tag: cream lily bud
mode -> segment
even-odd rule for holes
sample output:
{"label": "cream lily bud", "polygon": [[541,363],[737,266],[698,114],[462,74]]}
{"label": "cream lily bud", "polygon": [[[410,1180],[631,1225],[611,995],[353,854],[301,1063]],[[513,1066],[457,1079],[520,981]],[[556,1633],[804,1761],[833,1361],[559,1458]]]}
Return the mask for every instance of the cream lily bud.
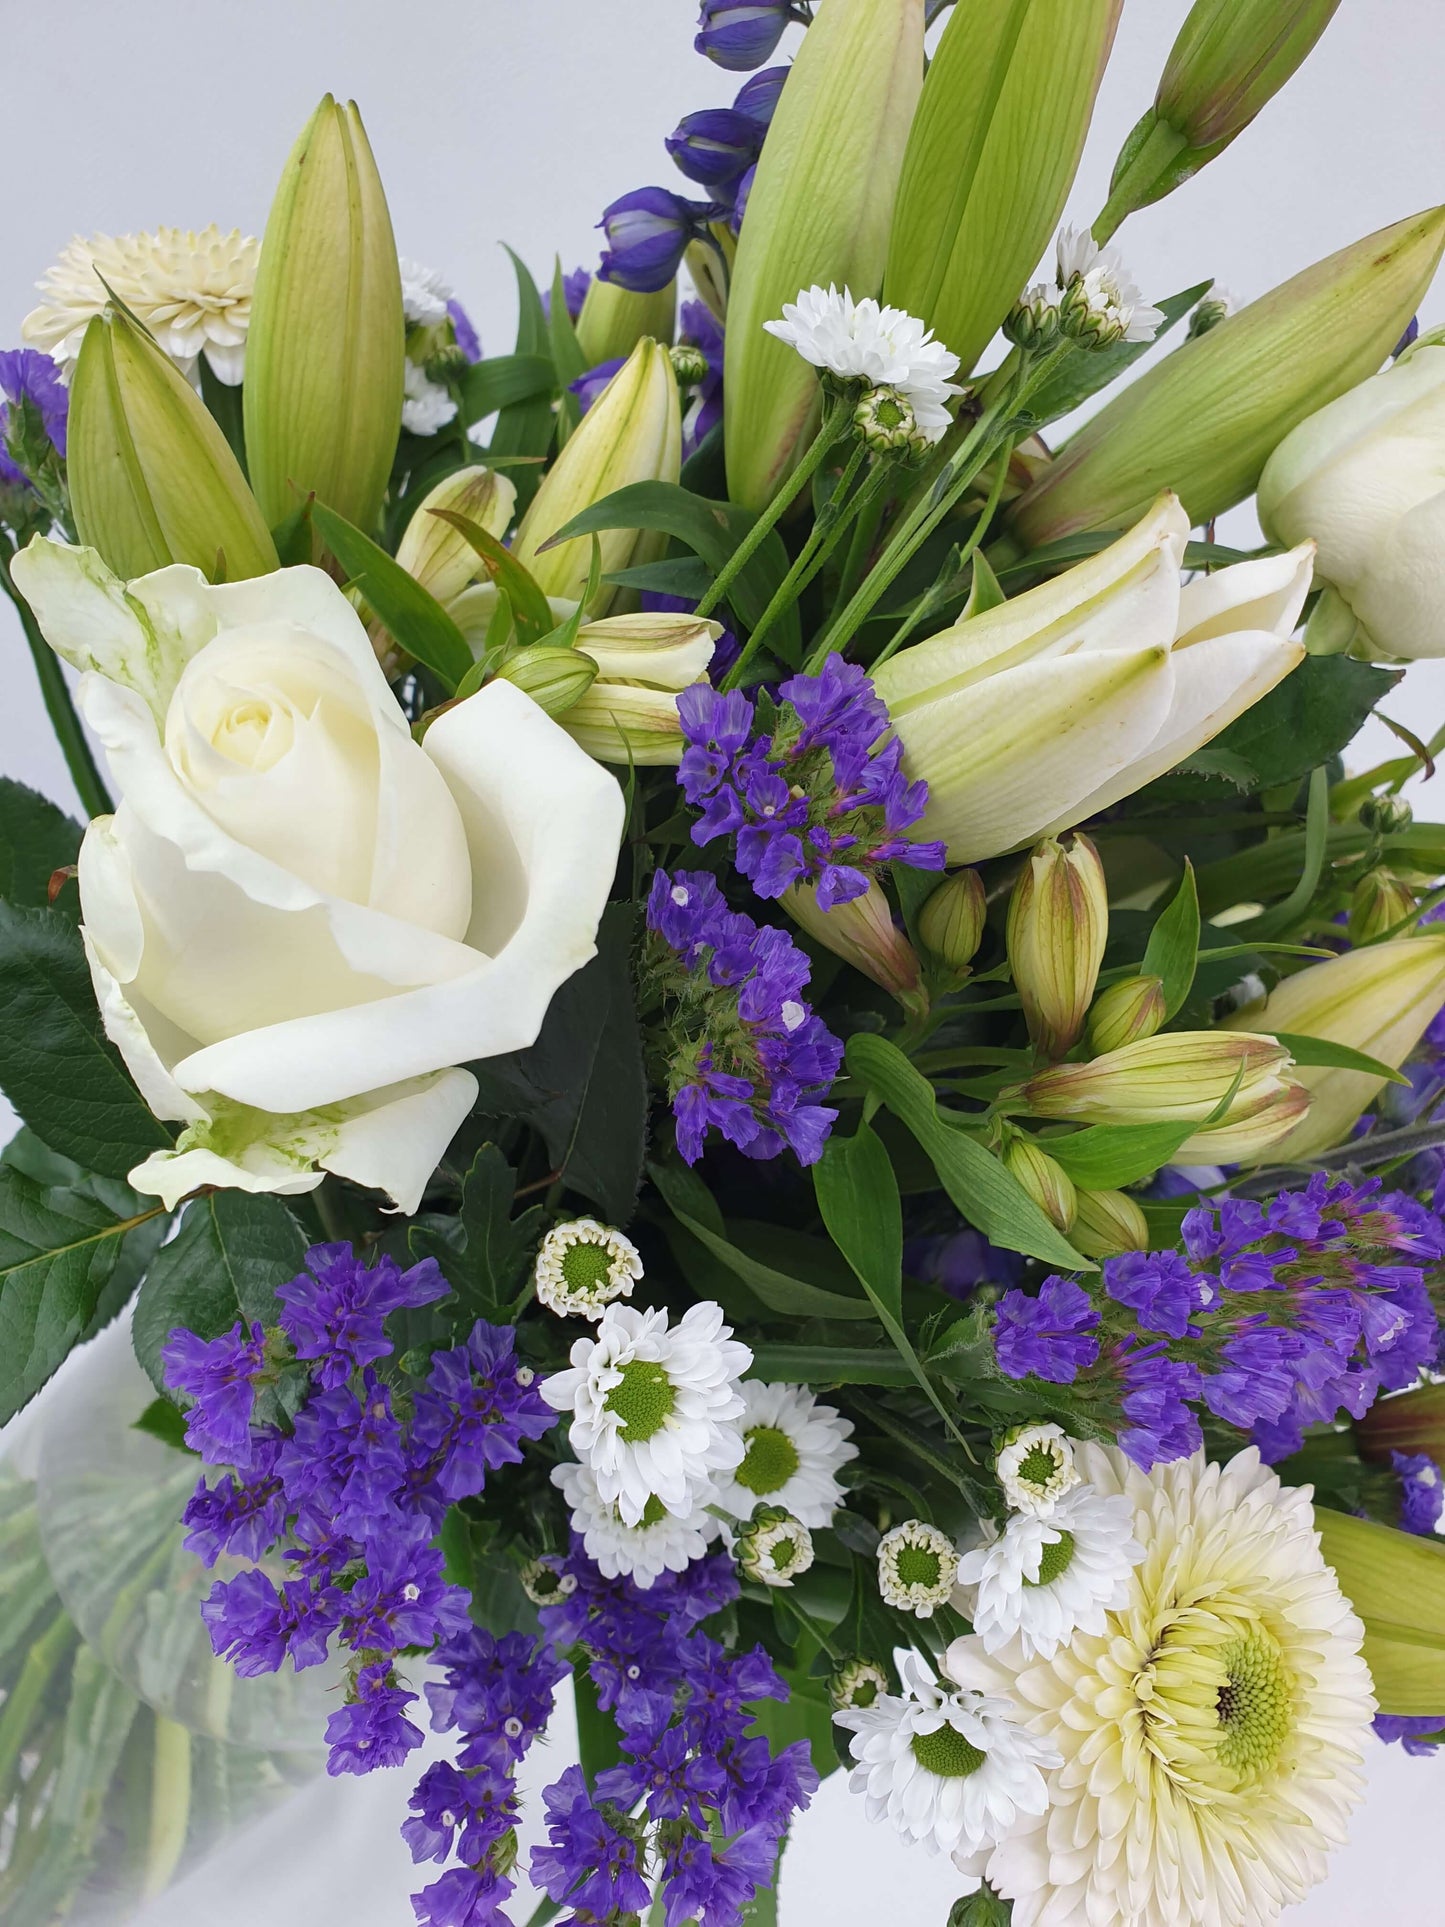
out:
{"label": "cream lily bud", "polygon": [[1415,893],[1397,876],[1386,868],[1369,871],[1358,881],[1352,894],[1349,911],[1348,932],[1351,943],[1357,946],[1364,945],[1394,929],[1410,916],[1416,905]]}
{"label": "cream lily bud", "polygon": [[1030,1036],[1037,1048],[1052,1059],[1065,1055],[1082,1033],[1108,937],[1107,883],[1097,850],[1087,837],[1072,834],[1061,842],[1050,837],[1039,844],[1020,870],[1010,901],[1007,920],[1007,948],[1014,983],[1022,1002]]}
{"label": "cream lily bud", "polygon": [[637,293],[594,275],[586,294],[576,325],[577,340],[588,367],[627,357],[645,337],[667,345],[672,342],[676,326],[677,286],[675,280],[656,293]]}
{"label": "cream lily bud", "polygon": [[909,138],[893,223],[885,287],[885,300],[923,318],[970,371],[997,329],[1057,227],[1078,163],[1120,14],[1122,0],[1072,0],[1066,6],[1039,6],[1031,0],[957,0],[929,68]]}
{"label": "cream lily bud", "polygon": [[400,429],[404,374],[404,323],[398,258],[381,181],[355,103],[340,104],[327,94],[292,149],[268,217],[251,309],[244,394],[245,435],[251,482],[264,515],[273,527],[312,494],[363,530],[371,530],[384,496]]}
{"label": "cream lily bud", "polygon": [[1077,1208],[1077,1192],[1072,1180],[1063,1169],[1033,1138],[1026,1135],[1015,1135],[1004,1150],[1003,1161],[1012,1175],[1029,1196],[1061,1231],[1067,1233],[1074,1221]]}
{"label": "cream lily bud", "polygon": [[964,869],[946,878],[926,900],[918,920],[919,934],[928,951],[957,974],[966,971],[980,947],[985,927],[987,904],[984,882],[976,870]]}
{"label": "cream lily bud", "polygon": [[1304,658],[1303,646],[1290,639],[1309,587],[1312,547],[1242,563],[1180,586],[1180,568],[1190,525],[1176,498],[1167,495],[1121,540],[1057,577],[895,655],[873,677],[904,747],[908,775],[928,780],[930,800],[918,834],[946,841],[951,862],[975,862],[1062,831],[1122,799],[1187,758],[1279,682]]}
{"label": "cream lily bud", "polygon": [[498,670],[498,675],[522,690],[553,718],[564,718],[586,694],[597,679],[596,663],[576,649],[538,644],[516,650]]}
{"label": "cream lily bud", "polygon": [[1118,528],[1142,514],[1163,486],[1177,490],[1192,526],[1201,524],[1252,493],[1273,450],[1302,419],[1379,368],[1418,306],[1445,247],[1445,208],[1435,208],[1388,227],[1323,260],[1163,358],[1090,419],[1013,510],[1013,529],[1030,548],[1082,530]]}
{"label": "cream lily bud", "polygon": [[219,426],[184,376],[141,326],[121,308],[109,308],[88,324],[75,368],[70,399],[68,474],[77,532],[120,575],[133,578],[178,562],[192,564],[211,581],[233,581],[274,571],[279,563],[268,528]]}
{"label": "cream lily bud", "polygon": [[[547,595],[580,599],[586,589],[592,557],[592,538],[577,538],[550,549],[545,546],[556,532],[583,511],[623,487],[645,480],[678,481],[681,464],[681,413],[678,388],[666,347],[650,339],[641,341],[572,434],[546,476],[519,528],[512,550]],[[609,530],[598,534],[603,576],[656,556],[667,541],[666,536],[634,530]],[[589,612],[603,615],[614,591],[604,586]]]}
{"label": "cream lily bud", "polygon": [[1340,1587],[1364,1625],[1363,1653],[1382,1714],[1437,1716],[1445,1704],[1445,1544],[1316,1505],[1314,1517],[1323,1556],[1336,1573]]}
{"label": "cream lily bud", "polygon": [[1076,1216],[1069,1230],[1070,1240],[1084,1256],[1101,1259],[1137,1250],[1148,1250],[1151,1242],[1148,1222],[1139,1204],[1127,1194],[1118,1190],[1081,1190],[1077,1194]]}
{"label": "cream lily bud", "polygon": [[1318,572],[1339,594],[1377,652],[1405,659],[1445,656],[1445,346],[1425,344],[1307,418],[1274,449],[1259,482],[1259,511],[1262,524],[1275,540],[1290,530],[1308,531],[1318,544]]}
{"label": "cream lily bud", "polygon": [[[1253,1005],[1225,1020],[1227,1028],[1315,1037],[1356,1049],[1397,1070],[1407,1060],[1445,1001],[1445,932],[1434,931],[1370,946],[1312,966],[1281,982],[1262,1004]],[[1328,1067],[1307,1067],[1294,1073],[1314,1099],[1308,1117],[1271,1155],[1278,1160],[1304,1160],[1345,1140],[1355,1121],[1383,1088],[1384,1080],[1368,1073]]]}
{"label": "cream lily bud", "polygon": [[1088,1025],[1090,1042],[1095,1052],[1104,1053],[1155,1035],[1167,1016],[1162,979],[1152,975],[1141,975],[1116,982],[1100,993],[1089,1012]]}
{"label": "cream lily bud", "polygon": [[819,943],[896,997],[907,1010],[922,1012],[928,1008],[919,958],[905,934],[895,925],[889,901],[876,879],[870,879],[866,893],[829,911],[818,907],[815,887],[809,883],[791,885],[783,894],[782,905],[801,927]]}
{"label": "cream lily bud", "polygon": [[778,102],[751,188],[728,293],[725,368],[727,470],[730,499],[757,510],[771,499],[800,453],[815,415],[819,390],[815,372],[797,353],[762,327],[809,286],[847,286],[858,299],[881,289],[903,156],[923,80],[924,0],[828,0],[805,35]]}
{"label": "cream lily bud", "polygon": [[1243,1073],[1223,1124],[1246,1120],[1290,1087],[1290,1053],[1271,1036],[1217,1031],[1168,1032],[1125,1046],[1084,1063],[1053,1065],[1032,1075],[1017,1091],[1034,1116],[1099,1124],[1129,1124],[1196,1121],[1203,1124],[1234,1089],[1236,1077]]}
{"label": "cream lily bud", "polygon": [[563,725],[588,752],[601,761],[624,766],[677,764],[685,744],[677,711],[677,692],[705,678],[722,625],[683,614],[638,613],[585,623],[578,631],[575,648],[597,666],[597,680],[563,718]]}
{"label": "cream lily bud", "polygon": [[1363,1417],[1354,1422],[1353,1431],[1362,1456],[1373,1461],[1389,1463],[1391,1453],[1423,1454],[1445,1467],[1445,1384],[1432,1383],[1376,1400]]}
{"label": "cream lily bud", "polygon": [[464,516],[500,540],[510,525],[516,501],[516,487],[508,477],[481,465],[459,469],[436,485],[416,507],[396,549],[396,561],[444,606],[451,604],[476,578],[482,566],[476,551],[457,528],[435,512],[442,509]]}

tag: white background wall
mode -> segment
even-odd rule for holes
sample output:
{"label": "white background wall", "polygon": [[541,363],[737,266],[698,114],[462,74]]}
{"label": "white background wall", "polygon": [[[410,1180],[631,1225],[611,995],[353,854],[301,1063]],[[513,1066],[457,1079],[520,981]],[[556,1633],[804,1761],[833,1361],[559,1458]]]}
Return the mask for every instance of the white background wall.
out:
{"label": "white background wall", "polygon": [[[493,353],[510,348],[514,306],[501,240],[515,245],[542,279],[559,251],[566,266],[595,263],[595,219],[610,198],[648,181],[677,184],[660,142],[683,111],[728,102],[737,83],[692,53],[692,0],[305,0],[68,0],[57,8],[0,0],[5,180],[0,275],[0,347],[14,343],[36,279],[72,232],[220,222],[259,232],[286,149],[325,88],[360,101],[388,190],[400,248],[451,278]],[[1303,72],[1231,150],[1179,193],[1128,222],[1121,241],[1145,291],[1161,296],[1213,273],[1246,300],[1338,247],[1445,195],[1445,126],[1438,81],[1445,64],[1445,9],[1438,0],[1347,0]],[[882,1917],[941,1927],[956,1888],[948,1870],[869,1828],[837,1775],[801,1825],[784,1870],[784,1927],[870,1927]],[[1379,1747],[1371,1757],[1371,1794],[1330,1884],[1290,1917],[1305,1927],[1344,1927],[1388,1904],[1393,1927],[1432,1927],[1442,1918],[1434,1862],[1445,1762],[1419,1762]],[[1069,215],[1085,222],[1097,211],[1120,140],[1146,106],[1188,0],[1129,0]],[[0,767],[75,808],[9,607],[0,607],[0,656],[8,671],[0,714]],[[394,1850],[346,1913],[357,1927],[409,1920],[406,1857]],[[1424,736],[1445,716],[1445,672],[1417,668],[1390,707]],[[347,1829],[346,1856],[386,1851],[385,1789],[354,1789],[376,1825]],[[313,1904],[288,1908],[270,1883],[258,1910],[280,1923],[320,1918]],[[1423,322],[1445,321],[1445,278],[1424,304]],[[1379,730],[1364,754],[1391,754],[1391,737]]]}

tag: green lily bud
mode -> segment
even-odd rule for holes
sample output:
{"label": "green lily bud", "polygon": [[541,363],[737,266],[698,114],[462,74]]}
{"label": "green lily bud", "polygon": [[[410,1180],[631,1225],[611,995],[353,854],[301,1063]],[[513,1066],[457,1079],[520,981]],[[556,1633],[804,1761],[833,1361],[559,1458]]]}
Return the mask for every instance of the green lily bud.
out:
{"label": "green lily bud", "polygon": [[551,716],[560,717],[574,708],[597,678],[597,667],[589,657],[572,648],[535,645],[517,650],[498,670],[498,675],[521,689]]}
{"label": "green lily bud", "polygon": [[1420,302],[1445,247],[1445,206],[1401,221],[1323,260],[1162,359],[1088,421],[1012,511],[1014,529],[1030,548],[1084,530],[1125,526],[1139,519],[1165,487],[1179,494],[1192,525],[1200,525],[1252,492],[1272,451],[1299,422],[1379,368]]}
{"label": "green lily bud", "polygon": [[1017,1182],[1061,1232],[1067,1233],[1074,1221],[1077,1209],[1077,1193],[1073,1181],[1058,1163],[1029,1136],[1017,1135],[1012,1138],[1004,1152],[1003,1161]]}
{"label": "green lily bud", "polygon": [[[681,411],[677,384],[666,348],[649,338],[641,341],[580,422],[546,476],[518,530],[512,551],[547,595],[579,600],[586,591],[592,556],[592,538],[578,538],[548,549],[553,534],[590,506],[631,483],[651,480],[678,481],[681,464]],[[668,538],[663,534],[632,530],[609,530],[599,534],[602,576],[659,556]],[[604,614],[614,592],[604,587],[588,613]]]}
{"label": "green lily bud", "polygon": [[109,307],[86,328],[74,375],[70,402],[68,476],[78,535],[123,579],[134,578],[179,562],[196,566],[210,581],[233,581],[270,572],[279,566],[272,538],[238,463],[216,421],[171,359],[122,307]]}
{"label": "green lily bud", "polygon": [[593,276],[576,323],[577,342],[589,368],[608,361],[627,357],[645,337],[667,345],[673,341],[676,323],[677,287],[675,280],[656,293],[638,293]]}
{"label": "green lily bud", "polygon": [[446,510],[462,515],[500,540],[509,527],[516,502],[516,487],[509,478],[482,465],[460,468],[435,486],[417,506],[399,542],[395,560],[445,607],[472,584],[482,567],[477,552],[460,531],[435,511]]}
{"label": "green lily bud", "polygon": [[1379,868],[1366,873],[1355,885],[1349,906],[1348,932],[1351,943],[1358,946],[1368,943],[1400,924],[1417,907],[1415,893],[1389,869]]}
{"label": "green lily bud", "polygon": [[820,393],[816,373],[791,347],[766,333],[763,326],[810,285],[848,285],[856,297],[876,294],[882,285],[894,204],[910,126],[923,82],[924,0],[828,0],[803,40],[776,109],[752,186],[728,293],[725,367],[727,472],[731,499],[753,509],[764,507],[782,483],[807,439]]}
{"label": "green lily bud", "polygon": [[1077,1194],[1077,1211],[1068,1235],[1076,1249],[1088,1257],[1100,1259],[1136,1250],[1148,1251],[1151,1241],[1148,1222],[1139,1204],[1127,1194],[1118,1190],[1081,1190]]}
{"label": "green lily bud", "polygon": [[1316,1505],[1314,1515],[1324,1557],[1365,1629],[1363,1650],[1381,1712],[1396,1715],[1437,1715],[1445,1705],[1445,1544]]}
{"label": "green lily bud", "polygon": [[870,880],[866,893],[828,911],[819,907],[813,884],[793,884],[784,893],[782,905],[800,926],[818,942],[895,996],[906,1010],[923,1014],[928,1008],[919,958],[905,934],[895,924],[887,897],[876,880]]}
{"label": "green lily bud", "polygon": [[979,873],[972,869],[963,869],[946,878],[928,897],[918,918],[919,935],[930,953],[957,973],[966,972],[980,946],[984,932],[987,909],[986,893]]}
{"label": "green lily bud", "polygon": [[1101,239],[1112,233],[1129,212],[1161,199],[1224,150],[1296,72],[1331,20],[1341,0],[1196,0],[1171,49],[1153,106],[1132,129],[1115,164],[1108,202],[1095,229]]}
{"label": "green lily bud", "polygon": [[1045,838],[1026,861],[1015,884],[1008,911],[1007,948],[1015,986],[1021,998],[1030,1036],[1037,1048],[1053,1059],[1065,1055],[1081,1035],[1102,962],[1108,931],[1107,885],[1098,852],[1086,836],[1075,833],[1061,839]]}
{"label": "green lily bud", "polygon": [[908,142],[893,222],[884,299],[925,319],[969,371],[989,342],[1054,234],[1076,170],[1121,11],[1121,0],[1070,0],[1068,5],[1040,5],[1034,0],[957,0],[929,69]]}
{"label": "green lily bud", "polygon": [[1155,1034],[1167,1016],[1162,980],[1156,976],[1141,975],[1113,984],[1099,994],[1090,1011],[1088,1022],[1090,1041],[1096,1052],[1107,1052]]}
{"label": "green lily bud", "polygon": [[371,530],[382,504],[400,429],[404,367],[404,321],[396,247],[381,181],[355,103],[342,106],[327,94],[291,151],[267,221],[251,312],[244,393],[245,436],[252,485],[265,517],[274,526],[311,493],[363,530]]}

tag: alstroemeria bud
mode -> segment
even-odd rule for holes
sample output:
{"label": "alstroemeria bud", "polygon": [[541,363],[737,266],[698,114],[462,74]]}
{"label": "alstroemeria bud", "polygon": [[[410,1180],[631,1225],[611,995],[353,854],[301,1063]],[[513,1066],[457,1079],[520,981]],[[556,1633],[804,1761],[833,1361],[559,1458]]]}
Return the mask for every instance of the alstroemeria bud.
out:
{"label": "alstroemeria bud", "polygon": [[1056,1064],[1036,1073],[1018,1089],[1031,1112],[1040,1117],[1104,1124],[1206,1121],[1229,1094],[1242,1067],[1243,1073],[1224,1123],[1250,1118],[1293,1082],[1285,1074],[1292,1062],[1289,1052],[1271,1036],[1219,1030],[1166,1032],[1114,1050],[1085,1063]]}
{"label": "alstroemeria bud", "polygon": [[[545,594],[578,599],[584,594],[591,566],[592,538],[578,538],[549,549],[544,547],[554,533],[587,508],[629,484],[647,480],[678,481],[681,464],[681,412],[677,384],[666,348],[648,338],[640,343],[568,439],[533,500],[514,540],[513,555],[528,568]],[[667,536],[632,530],[608,530],[599,535],[602,577],[660,554]],[[614,592],[604,586],[591,610],[604,614]]]}
{"label": "alstroemeria bud", "polygon": [[292,149],[267,221],[251,310],[244,390],[245,435],[251,484],[266,520],[274,526],[311,494],[365,531],[371,529],[383,500],[400,431],[404,376],[404,322],[398,258],[382,184],[355,103],[342,106],[327,94]]}
{"label": "alstroemeria bud", "polygon": [[1355,885],[1349,906],[1348,933],[1351,943],[1357,946],[1365,945],[1401,924],[1416,907],[1416,895],[1400,878],[1388,869],[1381,868],[1367,872]]}
{"label": "alstroemeria bud", "polygon": [[819,907],[812,884],[791,885],[783,894],[782,905],[800,926],[818,942],[895,996],[910,1011],[927,1009],[919,958],[904,932],[895,925],[889,901],[876,879],[870,879],[866,893],[826,911]]}
{"label": "alstroemeria bud", "polygon": [[775,494],[807,439],[820,391],[815,371],[799,354],[764,330],[804,288],[847,285],[856,298],[876,294],[881,287],[896,192],[909,127],[922,85],[924,0],[828,0],[804,38],[780,100],[752,183],[728,296],[725,372],[727,473],[731,500],[759,509]]}
{"label": "alstroemeria bud", "polygon": [[1061,1232],[1068,1232],[1075,1218],[1077,1207],[1077,1193],[1074,1183],[1060,1165],[1029,1136],[1019,1135],[1012,1138],[1004,1152],[1003,1161],[1010,1172],[1024,1190]]}
{"label": "alstroemeria bud", "polygon": [[1192,526],[1204,523],[1254,490],[1269,455],[1297,423],[1380,367],[1428,287],[1445,244],[1445,208],[1435,208],[1367,237],[1310,268],[1166,356],[1090,418],[1013,510],[1013,528],[1030,548],[1084,530],[1124,527],[1143,514],[1164,486],[1179,494]]}
{"label": "alstroemeria bud", "polygon": [[518,649],[499,667],[498,675],[522,690],[552,717],[561,719],[584,697],[597,678],[597,669],[591,659],[576,649],[538,644]]}
{"label": "alstroemeria bud", "polygon": [[1088,1023],[1090,1042],[1096,1052],[1107,1052],[1155,1034],[1164,1021],[1166,1013],[1162,980],[1152,975],[1142,975],[1118,981],[1100,993],[1089,1012]]}
{"label": "alstroemeria bud", "polygon": [[68,477],[78,536],[120,576],[133,579],[178,562],[195,566],[211,581],[233,581],[274,571],[279,563],[269,531],[238,464],[216,421],[171,359],[123,308],[109,308],[88,323],[72,381],[68,432]]}
{"label": "alstroemeria bud", "polygon": [[664,144],[675,165],[689,179],[711,189],[726,189],[754,164],[762,144],[763,130],[750,116],[730,108],[705,109],[686,115]]}
{"label": "alstroemeria bud", "polygon": [[1027,859],[1014,886],[1007,917],[1007,948],[1014,982],[1020,996],[1030,1036],[1037,1048],[1052,1058],[1063,1056],[1080,1037],[1101,966],[1108,933],[1107,884],[1095,845],[1079,833],[1061,839],[1045,838]]}
{"label": "alstroemeria bud", "polygon": [[[1272,1031],[1320,1038],[1358,1050],[1397,1070],[1406,1060],[1445,1001],[1445,933],[1433,928],[1410,937],[1375,944],[1310,967],[1279,983],[1263,1004],[1253,1005],[1225,1020],[1226,1026],[1258,1033]],[[1364,1072],[1328,1067],[1307,1067],[1294,1073],[1314,1099],[1307,1119],[1274,1152],[1280,1158],[1301,1161],[1344,1141],[1357,1118],[1383,1088],[1383,1079]]]}
{"label": "alstroemeria bud", "polygon": [[929,68],[909,138],[892,228],[884,299],[926,320],[969,371],[982,353],[1041,256],[1058,222],[1075,173],[1120,14],[1122,0],[1070,0],[1068,5],[1041,6],[1030,0],[957,0]]}
{"label": "alstroemeria bud", "polygon": [[649,185],[621,197],[605,208],[601,223],[607,244],[600,258],[600,277],[637,294],[660,292],[673,282],[689,245],[697,233],[701,208],[664,188]]}
{"label": "alstroemeria bud", "polygon": [[929,952],[956,972],[963,972],[970,965],[982,942],[987,912],[986,892],[980,874],[974,869],[963,869],[946,878],[928,897],[918,918],[919,933]]}
{"label": "alstroemeria bud", "polygon": [[395,560],[445,607],[477,577],[482,566],[476,551],[459,530],[435,511],[445,510],[462,515],[500,540],[510,525],[517,495],[514,483],[506,476],[480,465],[457,470],[435,486],[416,507],[398,545]]}
{"label": "alstroemeria bud", "polygon": [[761,66],[774,53],[788,24],[797,17],[791,0],[701,0],[700,29],[694,40],[696,50],[730,71],[747,71]]}
{"label": "alstroemeria bud", "polygon": [[672,280],[656,291],[642,293],[593,276],[575,324],[578,343],[589,369],[606,362],[625,360],[645,337],[666,344],[673,341],[676,326],[677,288]]}
{"label": "alstroemeria bud", "polygon": [[1077,1192],[1076,1216],[1069,1230],[1070,1241],[1084,1256],[1100,1259],[1135,1250],[1148,1250],[1151,1242],[1148,1222],[1139,1204],[1125,1192],[1111,1189],[1093,1191],[1081,1189]]}
{"label": "alstroemeria bud", "polygon": [[595,759],[621,768],[677,765],[686,746],[673,692],[599,679],[561,719],[564,728]]}
{"label": "alstroemeria bud", "polygon": [[1363,1653],[1382,1714],[1438,1716],[1445,1705],[1445,1546],[1438,1541],[1316,1505],[1314,1518],[1325,1560],[1334,1570],[1343,1593],[1365,1626]]}
{"label": "alstroemeria bud", "polygon": [[719,622],[682,613],[640,612],[587,622],[577,632],[576,646],[593,658],[603,679],[678,691],[705,678],[717,643],[724,630]]}

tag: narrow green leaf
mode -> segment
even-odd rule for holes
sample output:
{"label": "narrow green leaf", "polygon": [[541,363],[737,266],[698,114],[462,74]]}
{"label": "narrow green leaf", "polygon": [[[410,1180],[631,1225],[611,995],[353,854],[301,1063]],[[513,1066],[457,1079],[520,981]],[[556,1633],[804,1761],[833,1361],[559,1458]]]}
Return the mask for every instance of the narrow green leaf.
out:
{"label": "narrow green leaf", "polygon": [[[551,447],[556,427],[552,399],[556,386],[555,370],[546,389],[507,403],[501,409],[488,452],[488,460],[512,457],[543,458]],[[515,351],[519,357],[543,357],[551,368],[550,336],[539,293],[529,270],[512,249],[507,249],[516,277],[518,293],[518,326]],[[524,466],[516,476],[518,515],[524,513],[541,481],[540,470]]]}
{"label": "narrow green leaf", "polygon": [[1002,604],[1006,597],[992,566],[980,549],[973,557],[970,591],[962,619],[970,619]]}
{"label": "narrow green leaf", "polygon": [[0,898],[27,908],[49,908],[48,886],[54,872],[76,863],[83,828],[40,793],[9,778],[0,778]]}
{"label": "narrow green leaf", "polygon": [[509,598],[518,640],[525,644],[537,643],[553,629],[554,623],[548,599],[528,570],[488,531],[464,515],[452,510],[438,509],[431,512],[459,532],[479,556],[490,578]]}
{"label": "narrow green leaf", "polygon": [[539,397],[550,400],[556,380],[551,358],[538,354],[514,354],[479,361],[466,369],[459,379],[462,417],[468,426],[510,405],[531,401]]}
{"label": "narrow green leaf", "polygon": [[1043,1137],[1038,1142],[1078,1186],[1088,1190],[1117,1189],[1142,1180],[1170,1161],[1181,1145],[1201,1127],[1196,1123],[1185,1124],[1155,1124],[1088,1127],[1072,1134]]}
{"label": "narrow green leaf", "polygon": [[1298,1065],[1308,1067],[1331,1067],[1366,1073],[1392,1083],[1409,1086],[1409,1079],[1402,1072],[1375,1058],[1353,1048],[1322,1038],[1284,1032],[1270,1032],[1283,1047],[1289,1050]]}
{"label": "narrow green leaf", "polygon": [[403,650],[432,671],[451,693],[472,665],[472,653],[460,629],[433,596],[376,543],[335,511],[318,502],[312,505],[312,517],[323,541]]}
{"label": "narrow green leaf", "polygon": [[1167,1022],[1186,1002],[1193,983],[1198,957],[1201,923],[1196,882],[1192,863],[1186,856],[1183,875],[1177,892],[1154,923],[1141,967],[1142,974],[1157,976],[1162,980]]}
{"label": "narrow green leaf", "polygon": [[559,394],[558,445],[563,445],[582,417],[578,397],[569,391],[571,383],[587,372],[588,363],[579,343],[574,325],[567,306],[565,284],[560,257],[556,257],[550,297],[548,321],[552,358]]}
{"label": "narrow green leaf", "polygon": [[905,1386],[916,1382],[908,1364],[892,1348],[809,1345],[765,1342],[753,1343],[753,1364],[748,1375],[761,1380],[818,1384],[867,1384]]}
{"label": "narrow green leaf", "polygon": [[315,496],[308,496],[306,500],[286,515],[271,531],[280,566],[284,568],[309,564],[312,560],[313,544],[312,512]]}
{"label": "narrow green leaf", "polygon": [[589,1787],[594,1787],[599,1774],[618,1764],[621,1758],[621,1735],[613,1715],[600,1707],[597,1691],[583,1661],[574,1665],[572,1675],[578,1733],[579,1756]]}

